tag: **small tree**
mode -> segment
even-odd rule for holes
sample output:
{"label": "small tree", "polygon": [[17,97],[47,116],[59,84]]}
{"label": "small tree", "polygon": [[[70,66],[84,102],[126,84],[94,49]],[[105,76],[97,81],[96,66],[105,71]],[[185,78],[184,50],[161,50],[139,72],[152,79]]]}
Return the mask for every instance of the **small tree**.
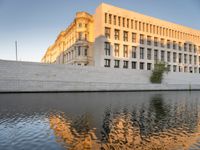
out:
{"label": "small tree", "polygon": [[155,66],[154,67],[154,71],[153,69],[152,74],[150,78],[151,83],[162,83],[163,76],[164,72],[168,72],[168,68],[166,67],[166,63],[164,62],[156,62]]}

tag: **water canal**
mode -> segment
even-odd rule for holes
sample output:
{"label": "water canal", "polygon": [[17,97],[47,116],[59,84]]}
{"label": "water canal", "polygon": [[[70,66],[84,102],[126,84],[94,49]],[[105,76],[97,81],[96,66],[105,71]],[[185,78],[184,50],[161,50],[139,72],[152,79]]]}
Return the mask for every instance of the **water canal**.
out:
{"label": "water canal", "polygon": [[106,150],[135,149],[142,150],[157,149],[161,150],[170,149],[200,149],[200,92],[196,91],[192,92],[185,92],[123,92],[77,93],[44,93],[10,94],[0,94],[0,150],[67,150],[97,149]]}

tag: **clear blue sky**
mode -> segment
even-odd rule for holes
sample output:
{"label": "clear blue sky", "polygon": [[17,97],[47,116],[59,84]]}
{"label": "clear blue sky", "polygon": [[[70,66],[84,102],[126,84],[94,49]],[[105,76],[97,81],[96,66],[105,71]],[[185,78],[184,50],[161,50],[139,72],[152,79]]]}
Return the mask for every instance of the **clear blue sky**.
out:
{"label": "clear blue sky", "polygon": [[4,59],[15,60],[15,48],[14,41],[17,40],[18,42],[19,55],[19,59],[25,61],[40,61],[41,58],[48,46],[52,44],[61,30],[64,30],[70,23],[73,19],[77,11],[86,11],[90,13],[94,13],[95,9],[99,4],[103,2],[134,11],[151,16],[169,21],[191,27],[200,30],[200,0],[0,0],[0,59]]}

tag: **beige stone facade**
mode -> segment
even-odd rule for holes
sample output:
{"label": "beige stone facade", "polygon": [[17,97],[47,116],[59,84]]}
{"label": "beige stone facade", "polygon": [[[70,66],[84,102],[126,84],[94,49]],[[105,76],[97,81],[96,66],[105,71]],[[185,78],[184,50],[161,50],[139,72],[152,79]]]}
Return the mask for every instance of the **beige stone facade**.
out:
{"label": "beige stone facade", "polygon": [[200,31],[180,25],[143,15],[138,13],[102,3],[96,10],[94,16],[84,12],[79,13],[78,12],[74,21],[65,31],[61,32],[54,45],[49,48],[42,60],[42,62],[49,63],[60,63],[80,65],[90,65],[104,67],[119,68],[145,70],[153,70],[155,62],[160,61],[166,62],[170,71],[175,72],[181,72],[200,73]]}

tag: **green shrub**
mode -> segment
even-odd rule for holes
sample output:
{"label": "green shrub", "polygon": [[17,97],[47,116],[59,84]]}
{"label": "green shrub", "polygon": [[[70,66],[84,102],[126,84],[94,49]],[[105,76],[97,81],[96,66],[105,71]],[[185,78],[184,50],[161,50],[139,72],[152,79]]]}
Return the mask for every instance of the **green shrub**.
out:
{"label": "green shrub", "polygon": [[162,62],[157,62],[154,67],[154,71],[153,69],[152,74],[150,78],[151,83],[162,83],[163,76],[164,72],[168,72],[168,69],[164,66],[166,66],[166,63]]}

